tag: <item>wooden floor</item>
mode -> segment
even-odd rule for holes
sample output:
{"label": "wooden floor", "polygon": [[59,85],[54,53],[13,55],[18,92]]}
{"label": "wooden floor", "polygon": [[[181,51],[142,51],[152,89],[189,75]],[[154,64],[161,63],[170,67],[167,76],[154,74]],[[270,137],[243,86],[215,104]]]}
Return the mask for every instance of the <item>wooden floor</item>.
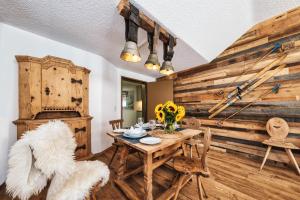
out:
{"label": "wooden floor", "polygon": [[[263,171],[258,173],[258,171],[260,164],[258,161],[242,156],[234,154],[211,151],[209,154],[209,159],[208,163],[212,174],[212,177],[203,180],[205,188],[210,199],[254,199],[265,200],[269,199],[276,200],[300,200],[300,176],[297,176],[295,172],[292,168],[286,167],[271,166],[267,163]],[[174,171],[166,166],[164,166],[155,170],[154,177],[155,184],[153,189],[154,197],[156,197],[169,187],[173,176],[174,176]],[[110,182],[106,186],[102,188],[98,195],[98,199],[105,200],[125,200],[126,198],[112,182],[114,175],[112,171]],[[194,179],[184,187],[181,192],[178,199],[185,200],[198,200],[196,182]],[[139,174],[134,177],[127,180],[136,190],[140,198],[143,198],[142,188],[143,182],[143,178],[142,174]],[[107,163],[112,154],[112,149],[110,149],[101,154],[97,159]],[[141,164],[137,157],[131,156],[128,162],[128,167],[133,167]],[[0,192],[0,200],[7,200],[11,199],[5,193],[4,187],[1,187]],[[113,167],[117,168],[117,162],[114,162]]]}

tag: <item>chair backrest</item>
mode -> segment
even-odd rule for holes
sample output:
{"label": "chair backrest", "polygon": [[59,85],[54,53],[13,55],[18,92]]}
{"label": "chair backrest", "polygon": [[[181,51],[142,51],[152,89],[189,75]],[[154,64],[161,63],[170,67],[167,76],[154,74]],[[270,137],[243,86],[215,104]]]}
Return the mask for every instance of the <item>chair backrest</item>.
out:
{"label": "chair backrest", "polygon": [[271,139],[276,140],[285,140],[289,132],[289,127],[287,123],[284,119],[275,117],[277,118],[273,118],[269,119],[266,125],[266,128],[268,133],[271,137]]}
{"label": "chair backrest", "polygon": [[210,148],[211,140],[211,132],[210,128],[207,128],[204,134],[203,143],[204,144],[203,151],[201,158],[201,163],[204,169],[207,171],[207,154]]}
{"label": "chair backrest", "polygon": [[118,120],[113,120],[109,121],[109,123],[112,127],[113,130],[117,129],[122,128],[123,120],[124,119],[116,119]]}

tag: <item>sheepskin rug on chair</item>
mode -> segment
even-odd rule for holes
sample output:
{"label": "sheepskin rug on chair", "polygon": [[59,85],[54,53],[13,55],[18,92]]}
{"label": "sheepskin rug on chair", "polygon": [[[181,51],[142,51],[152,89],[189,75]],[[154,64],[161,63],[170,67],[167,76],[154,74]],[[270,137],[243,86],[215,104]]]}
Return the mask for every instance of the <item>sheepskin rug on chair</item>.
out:
{"label": "sheepskin rug on chair", "polygon": [[88,197],[90,191],[93,186],[100,182],[102,186],[106,184],[109,178],[109,169],[105,164],[99,161],[74,161],[74,152],[76,147],[76,143],[71,130],[68,125],[58,120],[54,120],[40,126],[36,130],[28,131],[11,147],[8,165],[9,165],[6,183],[7,191],[13,198],[17,197],[23,200],[27,200],[33,195],[37,195],[47,184],[47,180],[52,180],[47,195],[47,200],[83,200]]}

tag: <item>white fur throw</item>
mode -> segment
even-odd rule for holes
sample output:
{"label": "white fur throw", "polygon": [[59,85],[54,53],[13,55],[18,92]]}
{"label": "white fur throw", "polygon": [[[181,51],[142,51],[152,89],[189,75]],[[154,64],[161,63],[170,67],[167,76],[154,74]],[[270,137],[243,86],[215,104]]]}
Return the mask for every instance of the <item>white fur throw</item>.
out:
{"label": "white fur throw", "polygon": [[32,152],[29,146],[29,141],[30,141],[28,137],[23,137],[23,139],[17,141],[10,150],[8,166],[8,173],[6,181],[6,185],[7,191],[13,198],[18,197],[23,200],[29,199],[33,194],[37,194],[46,186],[47,182],[47,177],[43,174],[37,169],[33,165],[32,156]]}
{"label": "white fur throw", "polygon": [[68,179],[64,180],[62,176],[56,175],[53,178],[51,182],[50,188],[48,189],[47,200],[82,200],[89,195],[90,190],[97,182],[101,181],[101,186],[105,185],[109,178],[109,170],[107,166],[103,163],[99,161],[80,161],[76,163],[76,169],[74,174]]}
{"label": "white fur throw", "polygon": [[103,185],[107,182],[109,175],[109,171],[106,165],[98,161],[75,162],[74,157],[74,151],[76,147],[76,143],[72,132],[67,124],[56,120],[40,126],[35,130],[26,132],[12,147],[9,156],[9,168],[6,183],[7,187],[7,191],[13,198],[18,197],[22,200],[28,200],[33,194],[37,194],[47,185],[47,179],[53,178],[47,195],[47,199],[52,200],[64,200],[82,199],[89,194],[89,190],[93,185],[102,180]]}

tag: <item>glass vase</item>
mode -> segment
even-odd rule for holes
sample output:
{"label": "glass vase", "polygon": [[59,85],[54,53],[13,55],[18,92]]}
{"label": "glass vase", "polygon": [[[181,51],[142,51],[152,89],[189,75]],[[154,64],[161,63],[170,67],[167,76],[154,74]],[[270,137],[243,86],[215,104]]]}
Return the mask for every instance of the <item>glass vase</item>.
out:
{"label": "glass vase", "polygon": [[175,123],[165,123],[165,127],[164,130],[166,134],[173,134],[176,128],[175,127]]}

